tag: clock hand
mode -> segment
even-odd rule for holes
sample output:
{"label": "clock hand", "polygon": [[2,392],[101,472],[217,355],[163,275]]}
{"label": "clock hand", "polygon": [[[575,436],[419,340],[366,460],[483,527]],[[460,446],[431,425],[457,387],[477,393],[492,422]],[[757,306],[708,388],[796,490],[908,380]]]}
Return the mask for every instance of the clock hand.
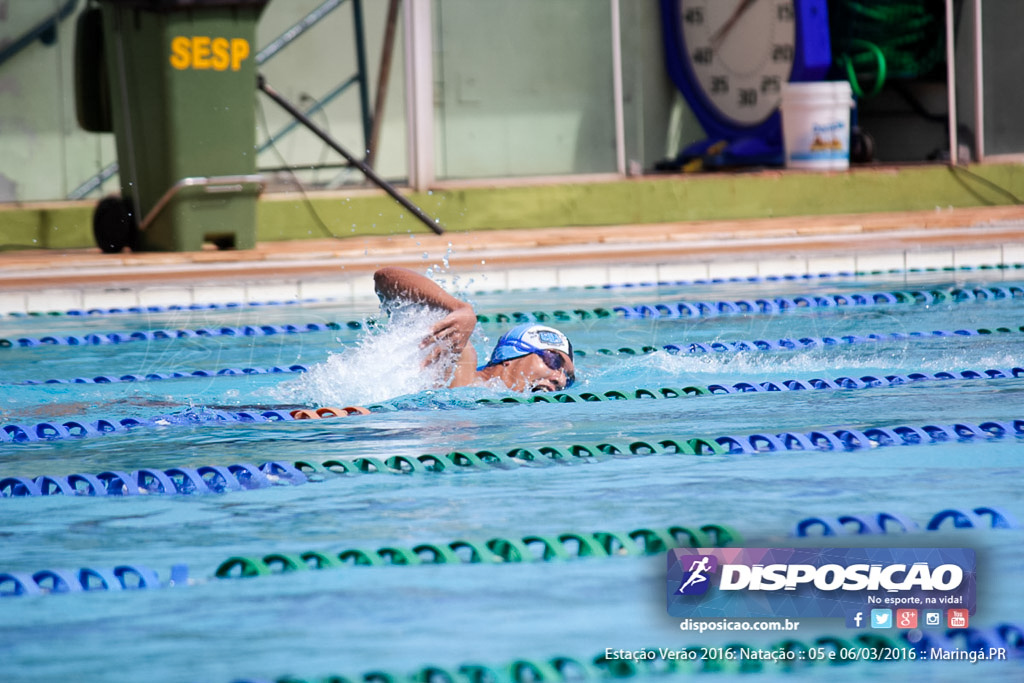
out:
{"label": "clock hand", "polygon": [[742,0],[729,18],[715,33],[710,36],[710,42],[713,49],[717,51],[721,44],[737,22],[741,17],[757,0]]}

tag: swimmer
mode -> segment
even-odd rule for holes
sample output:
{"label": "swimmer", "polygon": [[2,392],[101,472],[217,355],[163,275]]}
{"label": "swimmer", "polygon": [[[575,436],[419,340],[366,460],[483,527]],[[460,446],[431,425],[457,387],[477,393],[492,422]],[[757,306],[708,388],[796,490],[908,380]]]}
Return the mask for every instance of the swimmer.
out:
{"label": "swimmer", "polygon": [[420,343],[421,348],[430,348],[423,367],[442,361],[453,360],[452,369],[447,378],[447,387],[479,386],[498,381],[514,391],[559,391],[571,386],[575,378],[572,345],[563,333],[553,328],[537,324],[524,324],[513,328],[500,337],[488,361],[478,367],[477,353],[469,341],[476,324],[476,315],[471,305],[452,296],[431,280],[407,269],[395,267],[384,267],[374,273],[375,289],[383,304],[402,301],[425,305],[446,312],[445,317],[432,327],[431,331]]}

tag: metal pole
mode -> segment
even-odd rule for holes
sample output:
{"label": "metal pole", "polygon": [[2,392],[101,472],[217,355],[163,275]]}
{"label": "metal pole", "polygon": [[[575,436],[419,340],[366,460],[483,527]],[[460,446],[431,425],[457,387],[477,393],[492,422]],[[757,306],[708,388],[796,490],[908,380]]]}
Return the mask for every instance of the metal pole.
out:
{"label": "metal pole", "polygon": [[955,56],[954,42],[955,38],[953,20],[953,0],[945,0],[946,31],[947,85],[949,137],[950,153],[950,163],[956,166],[959,162],[956,99]]}
{"label": "metal pole", "polygon": [[268,85],[263,75],[259,74],[257,82],[259,89],[354,166],[358,168],[367,178],[377,185],[437,234],[441,234],[445,231],[438,220],[433,219],[421,209],[400,193],[389,183],[380,177],[368,166],[362,161],[353,156],[297,108]]}
{"label": "metal pole", "polygon": [[983,34],[981,0],[974,0],[973,10],[974,18],[974,99],[975,121],[975,142],[976,160],[981,163],[985,157],[985,116],[984,93]]}
{"label": "metal pole", "polygon": [[625,131],[623,104],[622,62],[621,39],[621,16],[619,0],[611,0],[611,28],[612,50],[613,103],[616,155],[616,168],[619,175],[626,175]]}
{"label": "metal pole", "polygon": [[371,168],[375,165],[380,133],[383,121],[383,115],[389,81],[398,14],[402,0],[390,0],[386,22],[373,112],[372,125],[366,161]]}
{"label": "metal pole", "polygon": [[361,0],[353,0],[353,19],[355,35],[357,65],[363,134],[363,148],[361,156],[365,158],[369,150],[372,124],[369,100],[368,77],[366,64],[362,4]]}

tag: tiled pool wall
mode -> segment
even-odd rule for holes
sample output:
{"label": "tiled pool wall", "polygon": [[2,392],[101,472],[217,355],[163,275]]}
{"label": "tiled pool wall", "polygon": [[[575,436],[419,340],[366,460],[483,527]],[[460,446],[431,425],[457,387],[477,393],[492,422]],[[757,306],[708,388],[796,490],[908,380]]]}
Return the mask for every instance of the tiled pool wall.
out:
{"label": "tiled pool wall", "polygon": [[[567,263],[563,265],[451,269],[444,277],[455,278],[470,291],[481,291],[590,286],[651,282],[677,282],[703,279],[814,275],[829,273],[887,273],[988,268],[987,280],[1020,280],[1024,271],[1024,243],[978,247],[972,246],[864,253],[809,253],[783,257],[773,255],[759,258],[749,253],[736,259],[682,260],[648,263]],[[361,270],[332,277],[317,276],[277,279],[260,282],[203,283],[204,273],[196,273],[192,284],[163,284],[67,287],[31,290],[0,290],[0,313],[23,313],[98,308],[316,300],[328,300],[341,304],[375,302],[369,273]],[[424,269],[432,263],[424,261]]]}

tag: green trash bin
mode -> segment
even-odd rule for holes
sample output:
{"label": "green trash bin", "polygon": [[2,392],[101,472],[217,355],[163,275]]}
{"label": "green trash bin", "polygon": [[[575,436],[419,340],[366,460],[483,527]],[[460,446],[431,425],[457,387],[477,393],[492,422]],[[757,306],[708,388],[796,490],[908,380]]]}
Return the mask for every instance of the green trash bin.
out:
{"label": "green trash bin", "polygon": [[98,244],[105,251],[118,251],[128,244],[138,250],[193,251],[210,241],[219,248],[251,248],[255,246],[256,204],[264,183],[256,171],[255,130],[256,73],[254,41],[257,21],[268,0],[100,0],[103,35],[93,38],[101,48],[109,93],[109,116],[115,134],[122,193],[120,198],[107,198],[99,203],[93,221]]}

